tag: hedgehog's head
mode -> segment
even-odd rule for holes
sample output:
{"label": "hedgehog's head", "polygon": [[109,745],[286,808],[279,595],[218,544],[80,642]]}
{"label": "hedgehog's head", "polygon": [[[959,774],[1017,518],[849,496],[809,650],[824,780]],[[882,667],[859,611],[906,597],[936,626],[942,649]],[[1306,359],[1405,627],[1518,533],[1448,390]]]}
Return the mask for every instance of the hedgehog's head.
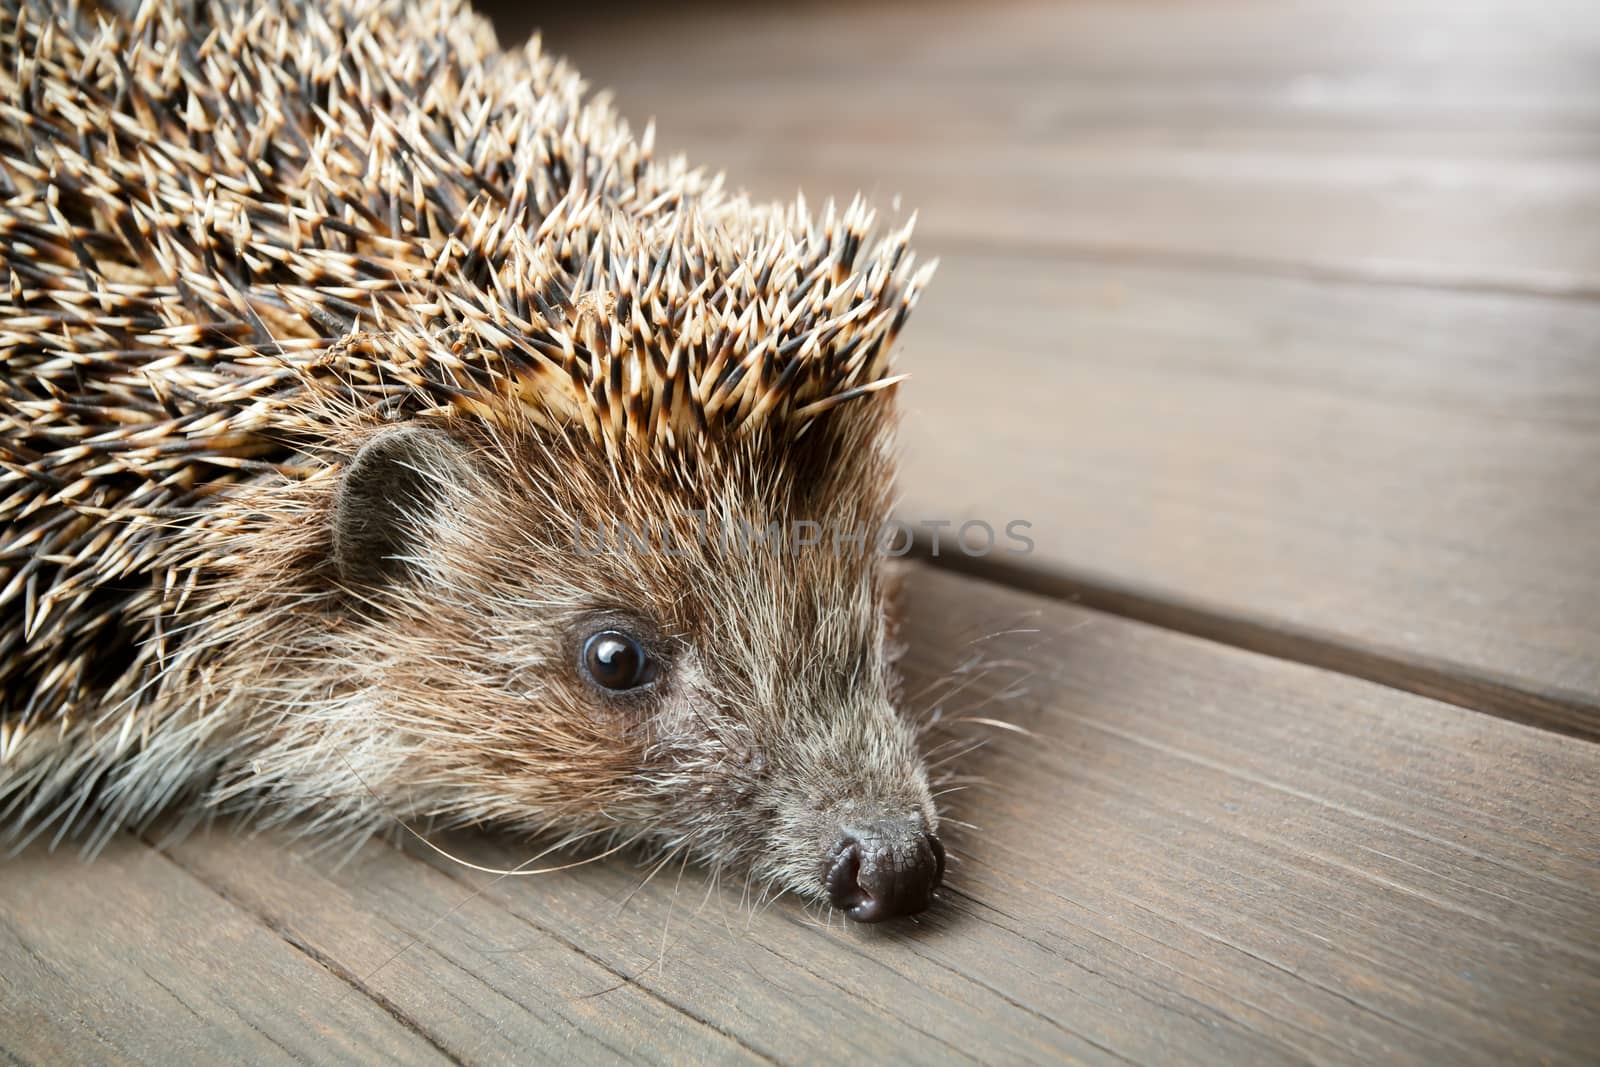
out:
{"label": "hedgehog's head", "polygon": [[706,230],[681,219],[564,242],[601,258],[584,268],[537,251],[505,279],[525,294],[457,322],[447,349],[436,331],[351,340],[336,363],[348,371],[369,358],[375,384],[406,372],[424,384],[449,374],[451,386],[395,424],[355,431],[318,514],[326,565],[346,609],[314,656],[331,665],[338,698],[318,701],[317,737],[296,742],[306,760],[326,759],[331,737],[367,786],[400,809],[439,820],[514,823],[644,842],[750,871],[773,886],[826,900],[864,921],[922,910],[943,874],[944,856],[916,729],[895,709],[885,534],[891,499],[894,409],[887,353],[925,274],[911,274],[902,232],[857,263],[866,216],[856,207],[841,221]]}
{"label": "hedgehog's head", "polygon": [[891,487],[891,398],[879,394],[818,417],[798,439],[761,430],[686,453],[655,455],[629,447],[610,457],[582,433],[534,427],[488,435],[476,420],[418,421],[373,433],[344,468],[329,516],[333,565],[362,605],[341,657],[364,682],[363,714],[402,742],[391,774],[377,768],[364,777],[420,814],[604,831],[744,868],[776,886],[830,901],[868,922],[923,909],[943,872],[936,817],[914,727],[895,707],[884,534]]}

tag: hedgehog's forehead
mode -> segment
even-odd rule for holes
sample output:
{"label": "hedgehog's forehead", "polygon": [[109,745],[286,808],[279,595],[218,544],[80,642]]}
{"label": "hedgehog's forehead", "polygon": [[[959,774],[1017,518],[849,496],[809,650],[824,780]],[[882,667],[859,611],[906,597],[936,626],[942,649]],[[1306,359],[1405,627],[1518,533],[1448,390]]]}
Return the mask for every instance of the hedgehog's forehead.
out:
{"label": "hedgehog's forehead", "polygon": [[[659,627],[688,638],[715,660],[704,665],[709,675],[751,678],[778,677],[806,662],[831,669],[871,647],[876,630],[882,560],[876,553],[874,533],[858,523],[851,537],[846,516],[763,507],[761,501],[747,500],[725,512],[708,509],[686,522],[644,528],[641,539],[625,544],[614,529],[605,546],[608,555],[587,561],[580,571],[625,608],[634,609]],[[634,532],[654,518],[638,515]]]}
{"label": "hedgehog's forehead", "polygon": [[729,441],[708,435],[693,455],[660,455],[630,446],[616,461],[575,429],[563,434],[537,433],[494,458],[510,491],[510,509],[484,502],[485,531],[501,530],[508,542],[531,540],[536,549],[525,564],[542,583],[552,568],[575,598],[639,609],[678,630],[701,628],[742,635],[750,645],[824,615],[843,619],[872,601],[878,543],[888,514],[891,488],[887,450],[877,439],[891,428],[887,397],[879,397],[813,425],[815,431],[796,440],[769,432]]}
{"label": "hedgehog's forehead", "polygon": [[670,447],[625,439],[615,447],[596,442],[576,419],[556,427],[525,419],[508,435],[502,423],[481,423],[499,468],[535,512],[551,509],[593,523],[625,522],[636,527],[715,523],[766,527],[774,522],[843,524],[877,521],[887,508],[893,482],[894,410],[891,395],[864,397],[801,425],[774,419],[750,433],[708,427]]}

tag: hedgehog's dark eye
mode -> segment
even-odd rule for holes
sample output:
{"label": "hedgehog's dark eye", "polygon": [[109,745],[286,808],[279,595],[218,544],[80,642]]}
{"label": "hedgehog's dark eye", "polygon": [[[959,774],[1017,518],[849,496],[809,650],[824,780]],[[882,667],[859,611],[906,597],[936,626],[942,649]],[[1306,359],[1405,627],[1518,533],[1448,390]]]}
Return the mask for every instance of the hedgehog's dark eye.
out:
{"label": "hedgehog's dark eye", "polygon": [[581,657],[583,668],[593,682],[604,689],[618,691],[634,689],[653,680],[655,672],[654,664],[637,641],[629,635],[618,631],[610,630],[593,634],[585,641]]}

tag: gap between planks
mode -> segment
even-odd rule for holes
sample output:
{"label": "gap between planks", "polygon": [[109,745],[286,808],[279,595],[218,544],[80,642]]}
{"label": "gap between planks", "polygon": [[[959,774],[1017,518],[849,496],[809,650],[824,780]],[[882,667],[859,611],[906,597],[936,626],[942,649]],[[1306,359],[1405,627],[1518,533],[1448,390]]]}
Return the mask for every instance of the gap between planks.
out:
{"label": "gap between planks", "polygon": [[[487,891],[503,879],[499,876],[481,886],[460,880],[461,869],[451,864],[435,866],[406,847],[404,837],[397,841],[381,834],[373,841],[405,862],[444,875],[471,892],[384,961],[376,970],[363,975],[340,961],[335,953],[317,948],[263,908],[246,899],[199,865],[184,861],[181,848],[166,847],[156,836],[145,832],[136,838],[183,872],[347,986],[351,993],[365,998],[451,1063],[463,1065],[473,1061],[452,1050],[448,1037],[435,1031],[391,998],[374,988],[371,979],[406,953],[425,949],[435,928],[462,906],[476,902],[494,908],[497,912],[576,955],[618,981],[608,992],[627,985],[691,1024],[720,1036],[751,1062],[775,1062],[734,1034],[686,1006],[629,976],[577,942],[496,903]],[[395,818],[394,826],[422,839],[409,825]],[[630,1058],[621,1051],[613,1049],[621,1060]]]}
{"label": "gap between planks", "polygon": [[147,831],[133,835],[140,843],[280,940],[287,946],[344,984],[351,994],[364,998],[450,1063],[461,1065],[466,1064],[420,1022],[392,1001],[373,990],[357,975],[286,928],[192,865],[183,862],[174,850],[166,848]]}
{"label": "gap between planks", "polygon": [[1399,655],[1312,629],[1279,622],[1265,622],[1222,609],[1140,589],[1112,580],[1055,566],[1033,567],[945,551],[935,556],[927,540],[917,538],[909,554],[928,565],[1004,587],[1043,596],[1227,646],[1364,680],[1485,714],[1594,743],[1600,741],[1600,705],[1571,693],[1558,700],[1487,675],[1463,670],[1459,665],[1435,663],[1416,655]]}

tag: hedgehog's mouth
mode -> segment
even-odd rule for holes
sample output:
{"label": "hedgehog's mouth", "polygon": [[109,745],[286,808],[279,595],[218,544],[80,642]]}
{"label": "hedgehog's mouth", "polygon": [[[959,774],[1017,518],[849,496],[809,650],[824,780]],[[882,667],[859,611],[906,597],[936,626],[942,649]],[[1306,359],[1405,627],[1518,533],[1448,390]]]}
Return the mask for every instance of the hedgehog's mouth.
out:
{"label": "hedgehog's mouth", "polygon": [[825,858],[822,870],[823,889],[831,903],[855,921],[870,923],[921,913],[930,905],[935,890],[941,885],[945,867],[945,851],[937,835],[923,829],[921,818],[877,822],[858,828],[845,828]]}

